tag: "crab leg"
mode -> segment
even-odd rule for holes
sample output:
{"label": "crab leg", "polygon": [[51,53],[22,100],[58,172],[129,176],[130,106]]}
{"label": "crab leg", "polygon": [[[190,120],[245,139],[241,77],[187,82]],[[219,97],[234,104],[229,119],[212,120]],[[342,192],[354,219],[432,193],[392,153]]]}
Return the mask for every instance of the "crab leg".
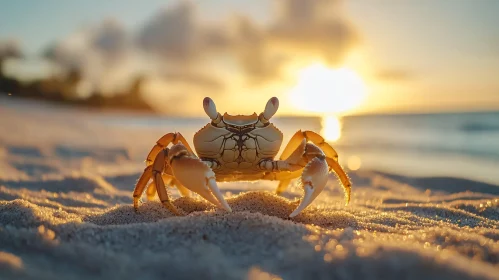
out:
{"label": "crab leg", "polygon": [[293,135],[284,149],[280,156],[281,161],[282,160],[286,160],[301,146],[303,146],[304,139],[306,143],[306,138],[301,130],[299,130]]}
{"label": "crab leg", "polygon": [[291,182],[292,179],[284,179],[280,181],[276,190],[276,194],[279,195],[284,192]]}
{"label": "crab leg", "polygon": [[[215,174],[208,166],[199,159],[188,155],[179,153],[178,155],[171,157],[171,163],[170,163],[174,176],[179,183],[188,189],[197,193],[204,198],[215,205],[230,212],[233,211],[225,200],[216,183]],[[171,150],[179,148],[174,146]]]}
{"label": "crab leg", "polygon": [[[156,186],[154,181],[152,181],[148,186],[146,190],[147,199],[149,200],[153,200],[157,192],[156,190]],[[163,181],[166,186],[172,186],[173,182],[173,178],[171,174],[171,169],[170,171],[170,175],[166,174],[162,174]]]}
{"label": "crab leg", "polygon": [[335,172],[341,182],[344,189],[345,197],[345,206],[346,204],[347,206],[350,201],[351,197],[351,183],[349,178],[343,169],[337,161],[326,156],[326,160],[331,169]]}
{"label": "crab leg", "polygon": [[[191,193],[188,189],[183,186],[173,177],[172,172],[170,167],[167,168],[167,169],[162,175],[165,185],[172,187],[176,187],[178,189],[182,196],[186,197],[190,197]],[[153,200],[156,193],[156,187],[153,181],[148,186],[146,190],[146,192],[148,200]]]}
{"label": "crab leg", "polygon": [[324,152],[326,156],[332,158],[337,161],[338,159],[338,155],[334,148],[329,145],[324,139],[323,137],[316,133],[312,131],[304,131],[303,134],[305,138],[319,147]]}
{"label": "crab leg", "polygon": [[184,137],[180,133],[176,132],[177,133],[168,133],[161,137],[156,143],[156,144],[151,150],[148,155],[146,159],[146,164],[148,165],[152,164],[152,163],[160,151],[167,147],[170,143],[175,144],[179,144],[177,143],[181,142],[191,154],[194,154],[193,150],[192,150]]}
{"label": "crab leg", "polygon": [[153,200],[156,193],[156,188],[154,182],[151,182],[148,186],[146,190],[147,199],[149,200]]}
{"label": "crab leg", "polygon": [[181,184],[175,179],[173,179],[172,182],[173,185],[175,185],[181,194],[182,196],[186,197],[190,197],[191,195],[191,191]]}
{"label": "crab leg", "polygon": [[157,155],[152,166],[153,166],[152,172],[152,176],[154,184],[155,184],[158,195],[162,204],[173,213],[176,215],[181,215],[177,208],[172,204],[169,197],[163,180],[162,173],[165,167],[167,155],[169,154],[167,149]]}
{"label": "crab leg", "polygon": [[151,187],[155,187],[161,202],[167,208],[176,215],[182,215],[178,210],[171,202],[165,187],[165,184],[162,177],[162,173],[165,167],[165,160],[168,154],[168,149],[165,149],[157,155],[152,165],[147,166],[139,179],[136,185],[133,195],[134,204],[134,208],[137,212],[139,204],[139,200],[146,186],[148,181],[152,178],[153,179],[152,183],[148,186],[147,194],[149,198],[155,194],[151,191]]}
{"label": "crab leg", "polygon": [[136,211],[138,210],[139,202],[141,196],[149,180],[151,179],[152,175],[152,170],[153,166],[147,166],[139,179],[134,190],[133,195],[133,202],[134,208]]}

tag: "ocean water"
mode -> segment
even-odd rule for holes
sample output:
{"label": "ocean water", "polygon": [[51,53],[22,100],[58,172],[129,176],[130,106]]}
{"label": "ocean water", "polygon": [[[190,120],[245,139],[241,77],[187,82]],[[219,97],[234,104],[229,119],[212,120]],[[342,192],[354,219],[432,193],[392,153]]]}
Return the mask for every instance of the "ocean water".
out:
{"label": "ocean water", "polygon": [[347,156],[357,155],[361,159],[363,167],[414,176],[451,176],[499,184],[499,112],[476,112],[474,113],[454,113],[407,115],[392,115],[348,117],[343,119],[342,137],[334,145]]}
{"label": "ocean water", "polygon": [[[340,136],[339,140],[329,142],[338,151],[341,163],[349,169],[357,169],[374,170],[411,176],[452,177],[464,178],[497,184],[499,184],[499,112],[481,112],[477,113],[451,113],[433,114],[353,116],[340,118],[341,126],[338,132]],[[107,116],[101,121],[114,125],[145,127],[156,127],[164,131],[179,131],[188,139],[192,139],[193,134],[208,122],[207,118],[192,118]],[[325,127],[321,117],[277,117],[272,120],[284,134],[284,146],[296,130],[313,130],[326,135],[337,127]]]}
{"label": "ocean water", "polygon": [[[457,113],[350,116],[339,119],[340,127],[325,127],[326,122],[320,117],[276,117],[271,120],[284,134],[282,149],[297,130],[310,130],[318,132],[325,136],[332,134],[341,136],[335,141],[328,141],[338,151],[340,163],[349,169],[372,170],[418,177],[455,177],[481,181],[499,185],[499,112],[475,112],[473,113]],[[209,122],[208,117],[189,118],[136,114],[125,112],[108,112],[88,111],[85,115],[91,122],[118,127],[133,127],[133,129],[158,130],[158,135],[176,131],[181,132],[191,144],[194,133]],[[70,107],[62,107],[47,103],[2,98],[0,103],[8,108],[25,112],[54,113],[63,116],[71,114],[76,110],[87,111]]]}

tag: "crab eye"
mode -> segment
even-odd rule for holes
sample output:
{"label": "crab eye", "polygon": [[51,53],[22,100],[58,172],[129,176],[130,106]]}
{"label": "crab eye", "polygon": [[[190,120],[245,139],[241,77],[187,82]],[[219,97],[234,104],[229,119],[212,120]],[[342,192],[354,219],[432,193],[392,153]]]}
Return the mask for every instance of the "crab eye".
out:
{"label": "crab eye", "polygon": [[203,101],[203,106],[206,114],[213,120],[217,118],[218,114],[215,103],[214,103],[212,99],[208,97],[205,97]]}
{"label": "crab eye", "polygon": [[277,112],[279,105],[279,101],[277,97],[271,97],[273,98],[269,99],[266,105],[265,109],[263,113],[264,118],[268,120]]}

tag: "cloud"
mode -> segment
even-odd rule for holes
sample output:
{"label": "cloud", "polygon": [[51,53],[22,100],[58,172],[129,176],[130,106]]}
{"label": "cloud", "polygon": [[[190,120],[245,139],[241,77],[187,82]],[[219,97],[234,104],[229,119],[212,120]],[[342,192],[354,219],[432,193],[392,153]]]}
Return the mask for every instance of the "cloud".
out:
{"label": "cloud", "polygon": [[85,92],[80,95],[87,96],[94,92],[103,92],[107,93],[121,90],[124,86],[131,83],[131,74],[136,72],[133,53],[126,29],[118,21],[110,19],[106,19],[100,23],[89,27],[83,28],[56,42],[51,45],[44,50],[43,56],[57,65],[58,68],[64,73],[78,72],[81,76],[82,82],[85,86]]}
{"label": "cloud", "polygon": [[283,44],[282,48],[290,48],[292,51],[301,53],[318,54],[329,63],[334,65],[341,63],[343,59],[353,47],[357,45],[359,41],[359,34],[349,21],[344,18],[337,0],[278,0],[278,9],[275,22],[269,27],[269,36],[270,40]]}
{"label": "cloud", "polygon": [[137,45],[144,51],[150,54],[156,55],[165,59],[175,61],[181,60],[183,63],[198,60],[202,57],[212,52],[217,52],[229,50],[232,43],[226,28],[220,27],[204,26],[197,21],[195,7],[188,2],[181,1],[177,6],[166,9],[155,15],[142,27],[137,36]]}
{"label": "cloud", "polygon": [[196,55],[196,49],[198,49],[196,34],[197,25],[194,22],[192,6],[185,1],[178,6],[168,9],[162,11],[151,19],[140,31],[137,38],[138,44],[144,51],[170,59],[180,59],[184,60],[191,59],[192,55]]}
{"label": "cloud", "polygon": [[117,21],[111,20],[105,20],[98,25],[87,28],[81,29],[51,45],[45,50],[43,55],[47,58],[66,68],[84,68],[84,65],[90,60],[97,60],[103,64],[113,63],[120,59],[124,56],[128,46],[126,31]]}
{"label": "cloud", "polygon": [[164,10],[154,16],[140,31],[137,37],[138,46],[147,54],[163,59],[165,64],[177,64],[176,68],[184,68],[201,62],[212,54],[230,56],[234,58],[243,72],[251,78],[260,79],[264,77],[275,77],[276,71],[274,65],[268,60],[265,48],[266,38],[265,30],[256,27],[250,19],[243,17],[237,17],[233,22],[234,26],[223,25],[215,26],[209,26],[196,21],[195,8],[187,2],[181,2],[178,6]]}
{"label": "cloud", "polygon": [[[202,109],[202,101],[204,97],[209,96],[216,98],[221,96],[221,92],[218,87],[218,84],[214,84],[209,80],[204,81],[204,76],[200,76],[199,78],[195,78],[195,74],[191,77],[187,74],[181,74],[175,73],[170,76],[151,78],[144,85],[142,89],[144,96],[155,110],[167,113],[170,115],[197,115]],[[206,82],[209,86],[204,86]]]}
{"label": "cloud", "polygon": [[127,32],[122,25],[118,22],[114,20],[106,20],[99,26],[93,31],[89,38],[91,46],[96,50],[110,63],[112,63],[118,60],[124,56],[127,50],[129,45]]}
{"label": "cloud", "polygon": [[401,69],[387,69],[379,71],[376,75],[377,78],[381,80],[388,81],[397,82],[406,81],[414,79],[414,75],[415,74],[410,71]]}
{"label": "cloud", "polygon": [[184,84],[188,84],[192,86],[197,86],[205,89],[207,88],[215,90],[220,90],[224,88],[224,83],[217,79],[209,76],[203,73],[190,72],[178,71],[172,71],[164,74],[162,77],[167,81],[173,83]]}
{"label": "cloud", "polygon": [[160,57],[167,63],[181,63],[181,67],[199,62],[213,54],[230,56],[234,58],[245,76],[253,81],[260,82],[279,79],[283,65],[292,58],[295,54],[304,55],[308,54],[320,57],[330,64],[339,64],[351,48],[358,43],[359,35],[349,22],[343,18],[338,1],[326,0],[279,0],[279,8],[276,12],[270,24],[265,26],[258,26],[251,18],[238,16],[224,26],[210,26],[197,20],[195,7],[187,2],[182,2],[178,5],[154,15],[140,31],[137,37],[138,46],[148,54]]}
{"label": "cloud", "polygon": [[[181,1],[153,15],[134,33],[115,20],[105,20],[96,25],[79,30],[49,47],[44,55],[63,69],[81,71],[87,91],[117,91],[113,88],[123,84],[124,80],[132,80],[135,74],[146,76],[145,80],[162,79],[164,83],[157,83],[172,90],[162,90],[161,94],[174,96],[178,94],[189,95],[201,94],[207,90],[212,94],[222,94],[235,77],[252,85],[262,86],[269,82],[279,81],[283,79],[283,69],[297,58],[309,57],[318,58],[331,65],[341,64],[342,60],[359,41],[359,34],[345,18],[340,8],[339,1],[325,0],[278,0],[278,8],[265,24],[257,22],[249,17],[235,15],[228,21],[215,24],[201,21],[195,6],[189,2]],[[230,70],[230,78],[223,74]],[[159,91],[160,86],[152,86],[155,90]]]}
{"label": "cloud", "polygon": [[239,63],[246,75],[248,75],[251,80],[256,82],[275,79],[280,76],[280,70],[284,59],[280,56],[272,55],[270,47],[268,43],[268,36],[267,31],[256,26],[250,19],[243,17],[236,18],[235,41],[233,47]]}

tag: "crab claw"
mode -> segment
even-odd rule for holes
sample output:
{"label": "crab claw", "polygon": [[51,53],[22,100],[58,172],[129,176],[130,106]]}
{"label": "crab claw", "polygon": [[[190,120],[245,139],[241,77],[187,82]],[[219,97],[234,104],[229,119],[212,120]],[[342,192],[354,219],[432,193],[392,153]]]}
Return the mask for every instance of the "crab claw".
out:
{"label": "crab claw", "polygon": [[[214,173],[207,165],[197,158],[191,157],[181,153],[176,156],[174,155],[170,158],[173,175],[186,188],[198,194],[205,199],[220,208],[230,212],[233,211],[225,200],[216,183]],[[175,146],[173,146],[171,151],[175,152]]]}
{"label": "crab claw", "polygon": [[326,161],[325,156],[317,156],[308,163],[303,172],[301,178],[301,182],[304,189],[304,196],[298,206],[289,216],[291,218],[295,217],[314,201],[314,200],[322,191],[326,185],[328,178],[328,166]]}
{"label": "crab claw", "polygon": [[214,175],[210,177],[208,181],[208,187],[213,195],[212,194],[212,198],[214,194],[219,203],[219,207],[229,212],[232,212],[232,210],[228,204],[217,186],[213,171],[210,172]]}

